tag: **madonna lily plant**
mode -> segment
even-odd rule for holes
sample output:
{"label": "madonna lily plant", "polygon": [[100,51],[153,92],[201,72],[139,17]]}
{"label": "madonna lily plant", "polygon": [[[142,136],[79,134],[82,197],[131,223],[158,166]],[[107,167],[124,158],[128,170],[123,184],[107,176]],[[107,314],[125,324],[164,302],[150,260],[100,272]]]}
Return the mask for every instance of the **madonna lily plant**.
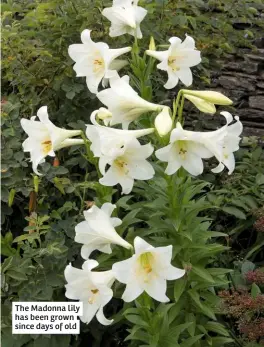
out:
{"label": "madonna lily plant", "polygon": [[[216,256],[227,248],[214,242],[214,238],[227,235],[210,230],[210,205],[205,196],[210,185],[200,177],[205,170],[217,174],[226,169],[230,175],[235,169],[235,153],[239,148],[243,127],[238,116],[233,117],[230,112],[231,99],[217,91],[185,89],[192,85],[194,68],[201,63],[201,52],[197,50],[193,37],[170,37],[168,50],[161,50],[151,36],[149,48],[143,54],[137,40],[142,37],[141,24],[148,12],[135,0],[114,0],[112,6],[103,9],[100,14],[111,22],[109,34],[113,38],[124,34],[128,46],[123,48],[113,39],[111,46],[120,48],[111,48],[104,42],[96,42],[91,39],[91,30],[86,29],[81,34],[82,43],[70,45],[68,53],[74,62],[73,68],[78,77],[85,77],[88,89],[93,93],[98,102],[97,108],[88,114],[85,124],[85,130],[69,130],[58,128],[49,119],[46,106],[40,108],[36,117],[21,120],[21,125],[28,137],[23,144],[24,151],[29,152],[35,174],[39,165],[64,147],[85,144],[79,148],[88,163],[84,180],[78,172],[77,186],[84,191],[78,195],[82,201],[76,225],[74,239],[81,255],[65,268],[66,289],[65,296],[71,300],[80,300],[83,304],[83,314],[79,319],[88,325],[95,317],[99,323],[106,325],[128,321],[131,326],[127,340],[137,341],[140,345],[157,347],[172,346],[186,347],[190,346],[199,347],[222,346],[231,341],[217,314],[217,289],[229,285],[225,275],[230,270],[217,267]],[[186,100],[194,105],[203,119],[213,114],[220,119],[219,114],[225,118],[226,123],[212,131],[195,131],[185,126],[185,119],[188,115],[184,108]],[[165,91],[179,85],[179,92],[174,100],[161,99],[153,92],[163,87],[156,83],[165,77]],[[118,71],[127,64],[125,75],[119,75]],[[161,70],[158,78],[151,78],[157,69]],[[115,308],[111,310],[111,301],[114,296]],[[111,320],[105,317],[104,312],[110,312]],[[118,60],[124,53],[127,60]],[[92,195],[93,201],[86,201]]]}

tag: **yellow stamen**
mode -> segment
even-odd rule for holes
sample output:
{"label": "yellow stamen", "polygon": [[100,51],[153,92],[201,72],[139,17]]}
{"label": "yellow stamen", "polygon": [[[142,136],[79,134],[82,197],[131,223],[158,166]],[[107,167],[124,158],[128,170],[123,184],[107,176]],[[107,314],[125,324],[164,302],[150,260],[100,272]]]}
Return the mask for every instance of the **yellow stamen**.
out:
{"label": "yellow stamen", "polygon": [[93,304],[94,303],[96,298],[95,299],[96,294],[100,291],[97,289],[91,289],[91,293],[92,293],[91,297],[89,297],[88,302],[89,304]]}
{"label": "yellow stamen", "polygon": [[119,157],[114,161],[114,162],[119,171],[123,174],[126,174],[130,171],[127,168],[127,164],[125,160],[123,159],[125,158]]}
{"label": "yellow stamen", "polygon": [[104,62],[102,58],[98,59],[94,59],[93,63],[94,65],[93,70],[95,73],[99,72],[103,67],[104,69]]}
{"label": "yellow stamen", "polygon": [[152,266],[153,261],[154,257],[152,253],[150,252],[145,252],[147,253],[143,253],[139,258],[139,261],[141,266],[147,274],[151,273],[153,269]]}
{"label": "yellow stamen", "polygon": [[46,155],[51,151],[52,147],[52,142],[50,140],[46,140],[48,141],[45,141],[41,143],[42,149],[45,155]]}

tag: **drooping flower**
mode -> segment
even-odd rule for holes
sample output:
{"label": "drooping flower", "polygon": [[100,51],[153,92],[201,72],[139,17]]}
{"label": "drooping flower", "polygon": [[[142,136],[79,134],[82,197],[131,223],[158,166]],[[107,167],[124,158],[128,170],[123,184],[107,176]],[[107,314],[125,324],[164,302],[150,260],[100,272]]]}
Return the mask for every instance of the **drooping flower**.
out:
{"label": "drooping flower", "polygon": [[109,33],[110,37],[116,37],[127,33],[140,39],[142,38],[142,33],[140,29],[140,24],[146,15],[148,11],[137,5],[139,0],[113,0],[113,6],[109,8],[105,8],[102,13],[111,23],[110,31]]}
{"label": "drooping flower", "polygon": [[239,143],[241,139],[240,136],[243,130],[243,126],[239,119],[239,117],[235,117],[236,122],[230,125],[229,125],[233,120],[233,116],[228,112],[224,111],[219,114],[224,116],[227,121],[227,125],[224,126],[226,130],[224,138],[221,144],[222,144],[221,148],[222,150],[220,159],[217,158],[220,162],[218,166],[211,171],[217,173],[221,172],[227,166],[229,176],[235,169],[235,158],[233,152],[239,150]]}
{"label": "drooping flower", "polygon": [[76,234],[75,239],[76,242],[83,244],[81,250],[81,254],[84,259],[88,259],[90,255],[94,250],[98,250],[105,253],[109,254],[112,252],[111,248],[111,244],[115,244],[119,245],[128,249],[133,247],[129,243],[119,236],[114,228],[122,224],[122,222],[119,218],[111,217],[111,215],[116,206],[110,203],[104,203],[100,209],[94,205],[87,211],[84,211],[85,222],[84,221],[76,225],[75,230]]}
{"label": "drooping flower", "polygon": [[[91,142],[91,151],[94,153],[95,157],[108,156],[118,156],[118,154],[123,152],[123,148],[124,144],[128,142],[132,139],[147,135],[153,132],[154,128],[143,129],[139,130],[124,130],[111,128],[102,126],[96,122],[96,115],[98,118],[102,117],[102,111],[98,110],[94,111],[91,115],[91,121],[94,125],[87,125],[86,132],[87,137]],[[103,113],[107,115],[106,108]],[[111,113],[108,113],[110,119]]]}
{"label": "drooping flower", "polygon": [[141,98],[132,88],[129,84],[129,76],[124,76],[121,78],[117,75],[111,78],[110,78],[110,88],[100,91],[97,95],[98,99],[105,105],[109,108],[108,109],[112,114],[112,118],[110,121],[110,125],[122,124],[123,129],[127,129],[130,123],[136,119],[141,115],[147,112],[154,111],[160,111],[163,107],[159,105],[151,103]]}
{"label": "drooping flower", "polygon": [[93,260],[88,260],[83,263],[82,269],[73,268],[71,264],[67,266],[64,273],[66,281],[69,282],[65,285],[66,289],[65,297],[83,302],[83,315],[80,317],[81,321],[88,324],[93,318],[95,316],[100,323],[104,325],[110,325],[114,320],[109,320],[104,316],[103,307],[113,298],[113,292],[111,287],[115,279],[112,271],[95,272],[90,270],[99,265],[97,261]]}
{"label": "drooping flower", "polygon": [[192,102],[198,109],[202,112],[213,114],[217,111],[216,110],[215,105],[230,105],[232,104],[232,100],[231,100],[222,94],[223,93],[212,91],[201,91],[187,90],[183,89],[182,92],[185,98]]}
{"label": "drooping flower", "polygon": [[170,144],[156,151],[155,154],[158,159],[165,162],[168,162],[168,165],[165,171],[168,175],[172,175],[181,167],[182,167],[191,174],[196,176],[203,172],[203,163],[202,158],[209,158],[214,155],[203,143],[204,133],[195,132],[187,131],[183,129],[180,123],[177,123],[176,128],[172,130],[170,138]]}
{"label": "drooping flower", "polygon": [[122,299],[127,302],[130,302],[134,300],[145,291],[150,296],[156,300],[162,302],[168,302],[169,298],[166,295],[167,280],[175,280],[180,278],[185,275],[185,270],[177,268],[171,265],[172,255],[172,246],[160,247],[155,248],[139,237],[136,237],[134,241],[135,254],[131,258],[114,264],[112,270],[115,277],[119,282],[126,284],[126,288],[123,294]]}
{"label": "drooping flower", "polygon": [[169,133],[171,129],[173,124],[172,119],[170,115],[170,108],[168,107],[164,107],[162,111],[159,113],[155,119],[155,127],[160,136],[164,136]]}
{"label": "drooping flower", "polygon": [[[146,180],[150,179],[154,176],[155,172],[153,168],[150,163],[146,159],[153,153],[153,148],[151,144],[141,145],[137,139],[133,138],[132,139],[124,144],[124,145],[115,156],[104,156],[100,157],[99,162],[99,167],[100,171],[104,176],[98,180],[103,185],[109,186],[113,186],[119,183],[121,185],[123,194],[129,194],[132,190],[135,179],[142,180]],[[111,167],[105,172],[107,163]]]}
{"label": "drooping flower", "polygon": [[29,137],[22,144],[24,152],[30,152],[31,159],[34,172],[39,175],[41,174],[37,170],[38,164],[43,163],[46,156],[55,156],[55,151],[60,149],[66,147],[74,145],[83,144],[83,140],[79,139],[68,139],[81,134],[81,130],[68,130],[59,128],[54,125],[49,119],[47,110],[47,106],[43,106],[38,110],[37,115],[40,121],[36,121],[34,115],[30,120],[22,118],[21,121],[21,125],[23,129]]}
{"label": "drooping flower", "polygon": [[117,49],[110,49],[106,43],[100,42],[94,43],[90,37],[91,31],[87,29],[81,33],[82,44],[73,44],[69,46],[68,52],[70,57],[75,61],[74,68],[78,77],[86,77],[86,80],[88,88],[92,93],[97,93],[99,84],[103,80],[103,84],[105,84],[103,79],[109,79],[117,71],[126,65],[126,61],[120,60],[114,60],[119,56],[130,51],[132,47],[128,47]]}
{"label": "drooping flower", "polygon": [[172,89],[177,85],[179,80],[186,86],[190,86],[193,80],[192,73],[190,68],[197,65],[201,62],[200,51],[195,49],[195,42],[193,38],[187,35],[184,41],[183,41],[177,37],[172,37],[169,41],[171,45],[167,51],[157,51],[147,50],[146,53],[162,62],[156,66],[162,70],[167,71],[168,75],[168,82],[163,86],[167,89]]}

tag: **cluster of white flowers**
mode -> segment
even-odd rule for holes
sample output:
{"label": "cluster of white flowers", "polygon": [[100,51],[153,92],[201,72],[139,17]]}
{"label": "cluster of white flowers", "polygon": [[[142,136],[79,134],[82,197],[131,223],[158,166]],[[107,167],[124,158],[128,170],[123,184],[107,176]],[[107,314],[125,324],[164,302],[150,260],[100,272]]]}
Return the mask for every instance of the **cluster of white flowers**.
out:
{"label": "cluster of white flowers", "polygon": [[[100,184],[107,186],[121,185],[123,195],[132,192],[134,180],[148,180],[154,177],[155,171],[148,160],[155,148],[149,143],[142,145],[138,139],[156,131],[160,137],[170,134],[169,143],[164,147],[156,150],[155,155],[160,161],[167,163],[165,173],[170,176],[182,167],[193,176],[200,175],[203,171],[203,159],[215,157],[219,164],[212,172],[221,172],[226,166],[230,175],[235,167],[234,152],[238,150],[242,125],[238,117],[233,118],[229,112],[220,112],[226,119],[226,124],[217,130],[209,132],[195,132],[183,129],[180,116],[175,123],[171,109],[167,106],[152,103],[145,100],[130,86],[128,76],[119,77],[118,71],[126,65],[128,61],[115,59],[131,50],[131,47],[112,49],[104,42],[92,42],[90,30],[84,30],[81,35],[82,44],[74,44],[69,47],[69,55],[75,62],[74,69],[79,77],[86,77],[87,87],[105,105],[91,114],[91,124],[87,125],[86,135],[91,144],[90,148],[95,157],[99,158]],[[84,303],[83,322],[89,323],[95,315],[100,323],[107,325],[113,321],[105,319],[103,308],[111,299],[113,295],[111,287],[116,279],[126,285],[122,298],[129,303],[145,291],[153,298],[161,302],[170,301],[166,295],[166,281],[179,279],[186,271],[172,266],[172,246],[154,248],[138,236],[134,241],[134,248],[118,234],[115,228],[123,222],[119,218],[110,217],[116,205],[105,203],[100,208],[94,205],[84,213],[85,220],[76,226],[75,241],[82,244],[81,255],[85,260],[81,270],[68,265],[65,271],[65,276],[68,283],[66,287],[66,296],[71,299],[80,300]],[[55,151],[67,146],[83,144],[84,140],[70,138],[80,135],[82,131],[60,129],[49,121],[46,105],[40,109],[37,115],[40,121],[21,119],[21,125],[29,137],[23,143],[24,151],[30,152],[34,172],[38,175],[37,166],[44,161],[46,156],[55,156]],[[156,51],[152,44],[153,49],[145,51],[147,55],[161,61],[156,67],[167,72],[168,80],[164,86],[168,89],[174,88],[180,80],[187,87],[192,84],[192,73],[190,68],[201,62],[200,52],[195,48],[195,40],[187,35],[183,42],[177,37],[169,38],[170,45],[167,51]],[[148,12],[138,5],[136,0],[113,0],[113,6],[102,11],[103,15],[111,21],[110,36],[115,37],[126,33],[141,39],[140,24]],[[215,105],[230,105],[232,101],[220,93],[208,91],[194,91],[182,88],[179,95],[193,103],[200,111],[212,114],[216,112]],[[112,270],[101,272],[91,271],[99,264],[94,260],[88,259],[94,250],[111,253],[111,243],[134,251],[133,257],[113,264]],[[129,124],[145,113],[156,113],[154,128],[135,130],[128,130]],[[122,129],[108,127],[122,124]],[[98,92],[99,85],[102,81],[102,88],[109,87]]]}

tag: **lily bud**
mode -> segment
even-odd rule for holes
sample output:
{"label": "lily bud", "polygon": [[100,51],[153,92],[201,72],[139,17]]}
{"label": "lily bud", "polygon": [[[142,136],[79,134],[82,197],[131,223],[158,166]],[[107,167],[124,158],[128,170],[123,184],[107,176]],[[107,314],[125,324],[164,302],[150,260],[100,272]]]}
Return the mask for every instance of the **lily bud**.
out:
{"label": "lily bud", "polygon": [[213,103],[207,101],[198,97],[192,95],[188,95],[184,94],[184,97],[193,103],[200,111],[205,113],[214,114],[216,111],[216,109]]}
{"label": "lily bud", "polygon": [[170,108],[168,107],[164,107],[162,111],[158,114],[155,120],[155,126],[160,136],[163,136],[169,133],[172,127],[172,122],[173,124],[170,114]]}
{"label": "lily bud", "polygon": [[105,126],[108,126],[112,118],[112,113],[107,109],[103,107],[99,108],[99,109],[97,113],[98,118],[102,120],[103,120]]}
{"label": "lily bud", "polygon": [[149,50],[155,51],[156,50],[155,41],[153,37],[154,36],[151,36],[149,46]]}
{"label": "lily bud", "polygon": [[209,102],[213,104],[220,105],[230,105],[233,103],[232,100],[227,97],[221,93],[220,92],[212,91],[199,91],[187,90],[183,89],[182,91],[186,98],[187,98],[187,95],[191,95],[199,98]]}

